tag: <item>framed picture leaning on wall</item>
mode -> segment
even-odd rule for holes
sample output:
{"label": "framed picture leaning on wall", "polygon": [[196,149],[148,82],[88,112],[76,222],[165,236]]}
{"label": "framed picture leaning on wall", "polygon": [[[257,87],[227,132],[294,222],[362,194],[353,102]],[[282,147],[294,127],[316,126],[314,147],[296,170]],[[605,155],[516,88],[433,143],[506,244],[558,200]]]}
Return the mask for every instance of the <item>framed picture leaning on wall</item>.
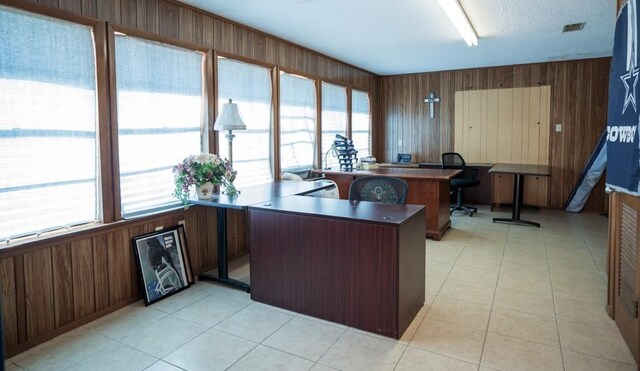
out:
{"label": "framed picture leaning on wall", "polygon": [[189,279],[190,267],[185,253],[186,249],[186,238],[180,236],[181,226],[175,226],[132,238],[132,242],[135,253],[140,275],[140,280],[143,286],[145,305],[148,305],[188,288],[193,279]]}

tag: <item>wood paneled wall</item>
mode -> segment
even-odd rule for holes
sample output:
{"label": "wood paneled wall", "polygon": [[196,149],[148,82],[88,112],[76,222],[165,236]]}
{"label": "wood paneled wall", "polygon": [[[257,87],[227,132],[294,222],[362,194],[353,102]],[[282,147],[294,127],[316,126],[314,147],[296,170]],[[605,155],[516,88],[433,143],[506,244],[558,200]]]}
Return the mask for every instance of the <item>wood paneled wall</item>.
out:
{"label": "wood paneled wall", "polygon": [[[216,234],[215,227],[216,219],[215,210],[211,208],[193,207],[188,210],[180,210],[144,219],[115,223],[80,232],[41,241],[28,246],[0,250],[0,292],[2,299],[6,347],[9,357],[62,333],[140,299],[141,295],[136,262],[131,243],[131,237],[154,231],[156,227],[169,227],[184,221],[191,264],[195,274],[210,270],[217,265]],[[229,252],[230,260],[247,253],[241,247],[246,245],[245,241],[231,242]],[[243,217],[232,213],[231,219]],[[237,225],[244,225],[243,221],[238,221]]]}
{"label": "wood paneled wall", "polygon": [[[439,162],[441,153],[454,150],[455,91],[527,87],[545,85],[551,85],[551,125],[549,134],[551,175],[549,186],[549,208],[562,208],[606,125],[606,120],[610,58],[593,59],[486,68],[380,77],[380,104],[381,126],[385,131],[378,146],[384,150],[375,154],[386,161],[393,160],[397,152],[412,153],[416,162]],[[601,211],[605,202],[604,183],[602,180],[596,187],[585,207],[587,211]],[[436,114],[434,119],[428,118],[428,105],[422,101],[431,89],[441,98],[441,103],[436,104]],[[562,132],[554,132],[556,122],[562,125]]]}
{"label": "wood paneled wall", "polygon": [[[214,210],[194,207],[186,211],[177,211],[131,221],[118,222],[83,231],[0,249],[0,292],[4,319],[7,355],[14,355],[58,335],[140,299],[137,271],[130,241],[131,237],[151,231],[156,227],[174,225],[184,219],[194,273],[201,273],[217,266],[217,249],[215,227],[215,214]],[[62,12],[91,17],[112,24],[136,29],[171,39],[188,42],[200,47],[258,63],[266,63],[356,88],[370,91],[373,103],[377,100],[378,76],[286,41],[171,0],[0,0],[0,4],[6,4],[20,8],[41,10],[54,16]],[[228,235],[229,258],[233,259],[247,253],[245,214],[237,211],[228,211]]]}

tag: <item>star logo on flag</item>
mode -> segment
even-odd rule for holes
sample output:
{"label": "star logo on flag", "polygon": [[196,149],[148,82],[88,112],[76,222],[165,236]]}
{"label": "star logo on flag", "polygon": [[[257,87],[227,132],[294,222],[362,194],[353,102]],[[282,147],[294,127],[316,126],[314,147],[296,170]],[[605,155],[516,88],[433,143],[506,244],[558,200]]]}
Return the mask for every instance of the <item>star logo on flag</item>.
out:
{"label": "star logo on flag", "polygon": [[[626,110],[630,102],[637,113],[636,102],[636,87],[638,80],[639,69],[635,65],[633,54],[626,74],[620,76],[620,77],[625,88],[625,98],[622,113],[623,115]],[[629,82],[632,78],[632,83],[630,86]]]}

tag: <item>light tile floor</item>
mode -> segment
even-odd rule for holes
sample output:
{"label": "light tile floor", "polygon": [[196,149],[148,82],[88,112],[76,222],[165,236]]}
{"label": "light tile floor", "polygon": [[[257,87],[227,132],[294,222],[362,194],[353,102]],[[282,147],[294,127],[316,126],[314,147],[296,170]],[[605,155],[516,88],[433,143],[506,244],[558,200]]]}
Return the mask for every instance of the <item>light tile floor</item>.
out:
{"label": "light tile floor", "polygon": [[[635,370],[636,365],[615,324],[606,314],[606,270],[607,218],[593,214],[569,214],[558,211],[525,211],[523,217],[541,222],[542,228],[492,224],[491,218],[507,213],[491,213],[484,207],[475,217],[453,216],[451,229],[440,242],[426,240],[427,258],[426,304],[402,338],[398,341],[254,302],[245,293],[205,282],[199,283],[179,294],[146,308],[139,302],[14,357],[6,362],[8,370],[248,370],[519,370]],[[238,272],[242,278],[249,275],[245,266]]]}

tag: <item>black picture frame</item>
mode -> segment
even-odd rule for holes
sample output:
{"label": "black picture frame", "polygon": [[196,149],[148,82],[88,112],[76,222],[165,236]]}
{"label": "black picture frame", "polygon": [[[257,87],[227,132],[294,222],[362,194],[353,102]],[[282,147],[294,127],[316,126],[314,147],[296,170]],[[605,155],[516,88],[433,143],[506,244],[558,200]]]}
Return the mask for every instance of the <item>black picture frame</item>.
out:
{"label": "black picture frame", "polygon": [[149,305],[184,290],[190,286],[187,272],[191,270],[190,264],[185,256],[186,247],[184,245],[186,238],[181,238],[180,231],[182,226],[175,226],[134,237],[132,239],[132,244],[136,258],[143,295],[145,302],[145,307]]}
{"label": "black picture frame", "polygon": [[193,273],[190,259],[190,255],[187,246],[187,241],[185,229],[183,225],[177,225],[183,254],[186,264],[187,282],[192,286],[195,282]]}

